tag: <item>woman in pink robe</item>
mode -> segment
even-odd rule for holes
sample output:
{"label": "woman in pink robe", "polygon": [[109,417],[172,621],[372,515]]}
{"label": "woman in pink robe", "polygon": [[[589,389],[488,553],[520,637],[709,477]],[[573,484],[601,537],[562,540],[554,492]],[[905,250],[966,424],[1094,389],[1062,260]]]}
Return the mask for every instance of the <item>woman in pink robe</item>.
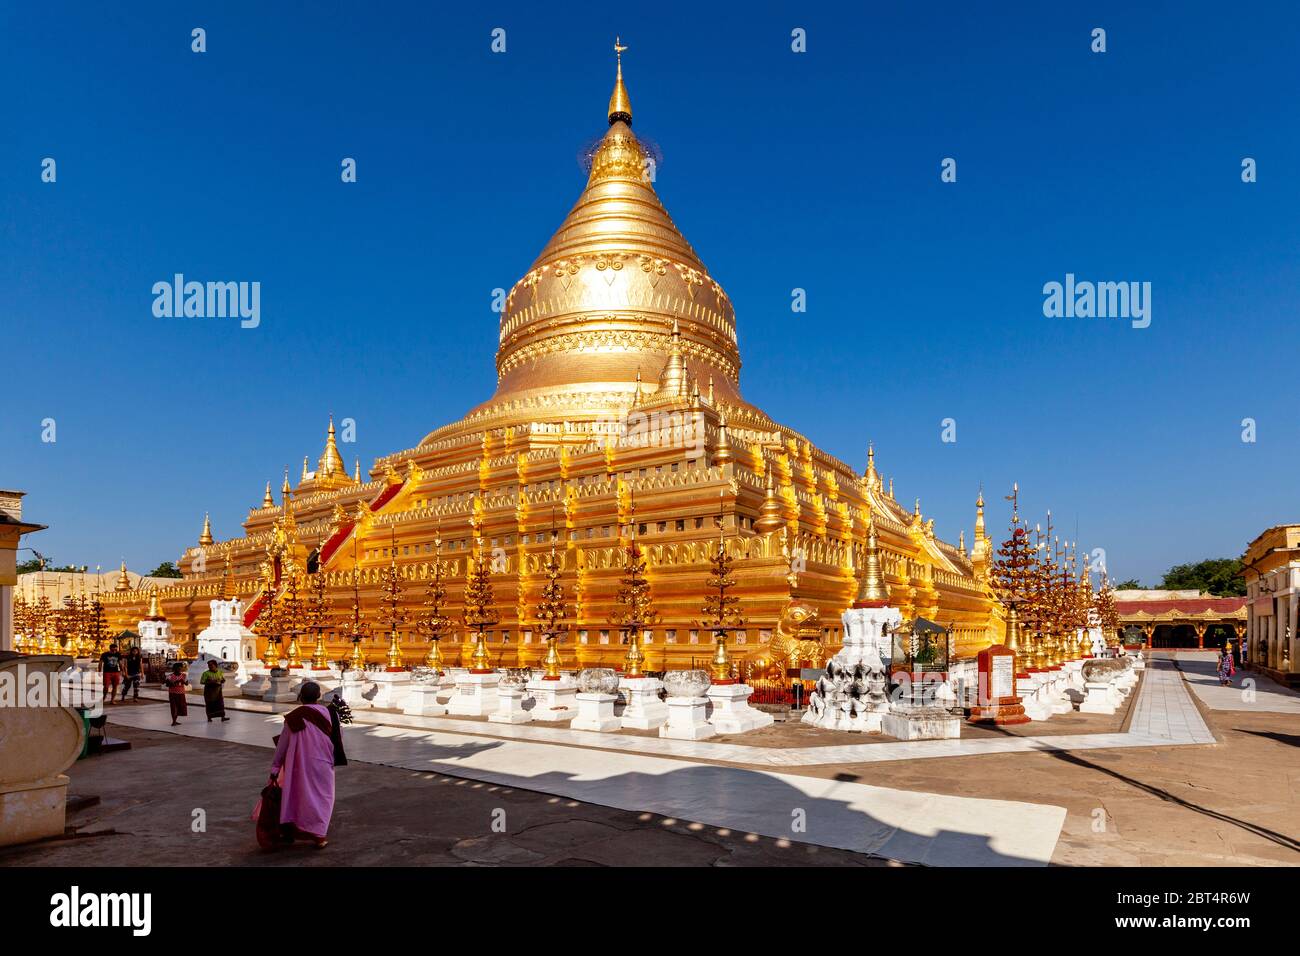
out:
{"label": "woman in pink robe", "polygon": [[285,728],[279,738],[271,769],[271,780],[282,788],[280,822],[287,841],[300,836],[313,841],[318,848],[324,848],[334,803],[337,724],[333,720],[330,709],[319,703],[320,687],[313,682],[303,682],[299,697],[301,705],[285,715]]}

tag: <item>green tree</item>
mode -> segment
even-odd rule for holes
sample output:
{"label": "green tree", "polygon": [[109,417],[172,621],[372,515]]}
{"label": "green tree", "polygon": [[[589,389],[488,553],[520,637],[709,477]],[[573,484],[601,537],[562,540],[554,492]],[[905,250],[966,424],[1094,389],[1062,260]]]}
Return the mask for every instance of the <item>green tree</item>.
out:
{"label": "green tree", "polygon": [[1165,572],[1160,588],[1174,590],[1197,589],[1215,596],[1243,596],[1247,593],[1242,572],[1243,566],[1240,560],[1235,558],[1205,559],[1196,563],[1177,565]]}
{"label": "green tree", "polygon": [[1141,590],[1144,588],[1137,579],[1128,579],[1118,582],[1113,585],[1113,590]]}
{"label": "green tree", "polygon": [[180,578],[183,576],[181,571],[170,561],[165,561],[147,575],[151,577],[172,578]]}

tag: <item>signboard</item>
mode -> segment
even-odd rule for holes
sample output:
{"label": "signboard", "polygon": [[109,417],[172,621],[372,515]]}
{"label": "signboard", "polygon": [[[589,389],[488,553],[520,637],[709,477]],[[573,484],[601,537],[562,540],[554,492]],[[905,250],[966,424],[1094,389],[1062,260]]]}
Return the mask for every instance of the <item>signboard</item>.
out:
{"label": "signboard", "polygon": [[989,685],[989,696],[994,699],[1010,697],[1015,696],[1014,669],[1014,655],[1010,654],[992,656],[991,663]]}

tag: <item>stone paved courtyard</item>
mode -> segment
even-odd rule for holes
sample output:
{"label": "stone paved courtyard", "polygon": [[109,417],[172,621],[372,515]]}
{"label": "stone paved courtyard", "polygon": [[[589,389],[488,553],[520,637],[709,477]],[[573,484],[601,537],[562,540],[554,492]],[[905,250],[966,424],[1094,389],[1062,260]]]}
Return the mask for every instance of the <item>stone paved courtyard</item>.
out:
{"label": "stone paved courtyard", "polygon": [[[454,732],[370,725],[348,728],[353,763],[338,773],[338,803],[330,848],[263,854],[254,846],[249,816],[270,755],[265,743],[279,718],[269,713],[236,712],[225,726],[190,717],[183,736],[140,725],[166,724],[163,704],[143,701],[111,710],[114,733],[132,740],[134,749],[78,762],[70,771],[73,794],[98,794],[102,803],[71,815],[77,837],[0,853],[0,864],[131,865],[206,861],[257,865],[312,864],[883,865],[889,862],[1151,866],[1300,865],[1300,769],[1293,694],[1262,682],[1253,700],[1212,683],[1212,663],[1195,654],[1152,662],[1142,720],[1152,726],[1206,728],[1216,742],[1153,746],[1134,734],[1134,705],[1113,719],[1074,714],[1054,721],[1061,750],[1045,743],[1017,752],[989,752],[999,734],[985,730],[967,735],[964,755],[914,758],[904,749],[889,759],[781,765],[779,774],[766,761],[812,748],[820,737],[797,727],[776,728],[763,748],[714,751],[763,763],[711,763],[644,752],[610,751],[570,743],[493,737],[501,729],[466,721]],[[821,753],[875,756],[892,746],[885,740],[859,748],[828,734]],[[191,833],[192,812],[200,806],[207,812],[207,833]],[[788,828],[791,809],[808,813],[805,831]],[[1089,734],[1097,742],[1125,741],[1122,746],[1085,747]],[[1014,845],[1021,831],[1035,831],[1039,840]],[[623,747],[649,747],[648,738],[630,737]],[[1027,724],[1005,737],[1024,738]]]}

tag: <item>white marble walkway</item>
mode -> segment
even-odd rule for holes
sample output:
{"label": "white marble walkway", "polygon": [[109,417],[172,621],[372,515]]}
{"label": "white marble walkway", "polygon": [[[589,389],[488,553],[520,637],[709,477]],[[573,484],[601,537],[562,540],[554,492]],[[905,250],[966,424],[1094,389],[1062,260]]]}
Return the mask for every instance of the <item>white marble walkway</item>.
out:
{"label": "white marble walkway", "polygon": [[1232,679],[1231,686],[1225,687],[1219,685],[1216,660],[1179,658],[1179,663],[1188,684],[1203,704],[1213,710],[1269,713],[1300,714],[1300,694],[1256,672],[1239,669]]}
{"label": "white marble walkway", "polygon": [[[849,782],[578,747],[376,725],[353,725],[344,729],[350,759],[528,789],[634,812],[645,812],[768,837],[875,854],[892,859],[938,866],[1042,866],[1050,860],[1067,812],[1062,807],[895,790]],[[281,718],[275,714],[232,710],[230,722],[207,723],[199,709],[178,728],[170,727],[168,711],[162,706],[110,709],[111,723],[270,748],[272,735],[280,730]]]}
{"label": "white marble walkway", "polygon": [[[764,747],[720,741],[679,741],[617,733],[601,733],[535,724],[511,725],[464,719],[409,716],[395,712],[354,711],[357,723],[533,742],[599,748],[603,750],[769,767],[800,767],[1012,753],[1066,751],[1216,743],[1189,696],[1180,675],[1170,661],[1151,661],[1139,686],[1133,719],[1127,732],[1099,734],[1070,734],[950,740],[902,741],[795,748]],[[236,698],[227,703],[229,710],[286,711],[293,705],[271,705],[261,701]],[[163,697],[161,692],[144,691],[145,696]]]}

